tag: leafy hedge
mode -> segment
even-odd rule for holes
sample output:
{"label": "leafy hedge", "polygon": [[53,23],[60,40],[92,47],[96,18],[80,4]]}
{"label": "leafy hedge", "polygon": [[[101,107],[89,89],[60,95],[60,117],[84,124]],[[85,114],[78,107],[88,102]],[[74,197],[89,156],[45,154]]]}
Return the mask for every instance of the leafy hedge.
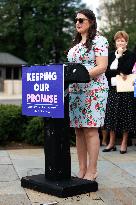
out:
{"label": "leafy hedge", "polygon": [[12,141],[16,135],[16,140],[18,141],[22,141],[23,139],[23,134],[22,136],[23,131],[25,128],[27,123],[27,119],[26,117],[21,115],[21,108],[20,106],[12,105],[0,105],[0,141],[1,143],[5,143],[7,141]]}
{"label": "leafy hedge", "polygon": [[[5,144],[12,141],[21,142],[25,142],[34,145],[43,145],[44,143],[44,125],[43,118],[41,117],[33,117],[23,116],[22,113],[22,108],[21,106],[13,105],[0,105],[0,144]],[[71,144],[72,146],[75,145],[75,138],[73,130],[70,135],[71,139]]]}
{"label": "leafy hedge", "polygon": [[28,144],[39,145],[43,145],[44,143],[44,125],[43,118],[39,117],[33,117],[29,122],[24,133],[24,136],[26,136],[25,138],[25,142],[30,143]]}

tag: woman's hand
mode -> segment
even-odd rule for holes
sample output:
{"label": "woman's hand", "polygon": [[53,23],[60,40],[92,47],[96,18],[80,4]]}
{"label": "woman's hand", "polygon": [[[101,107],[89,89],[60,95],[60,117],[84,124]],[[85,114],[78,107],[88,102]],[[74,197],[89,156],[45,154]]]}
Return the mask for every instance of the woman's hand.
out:
{"label": "woman's hand", "polygon": [[117,49],[117,53],[121,56],[123,55],[123,49],[124,48],[120,47]]}

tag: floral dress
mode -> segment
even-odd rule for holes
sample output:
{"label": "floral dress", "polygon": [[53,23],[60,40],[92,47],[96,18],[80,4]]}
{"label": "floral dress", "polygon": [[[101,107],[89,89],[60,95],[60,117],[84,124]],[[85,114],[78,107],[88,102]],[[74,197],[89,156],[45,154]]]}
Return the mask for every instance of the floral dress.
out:
{"label": "floral dress", "polygon": [[[104,122],[105,113],[108,93],[108,83],[104,73],[94,78],[90,78],[90,82],[88,83],[76,83],[70,84],[69,89],[69,105],[70,125],[71,127],[75,127],[79,128],[86,127],[99,127],[103,126]],[[106,38],[98,34],[97,34],[94,39],[92,43],[92,49],[88,52],[86,47],[83,43],[79,43],[69,50],[68,55],[68,61],[70,62],[81,63],[85,65],[87,69],[90,69],[96,66],[96,56],[108,56],[108,43]]]}

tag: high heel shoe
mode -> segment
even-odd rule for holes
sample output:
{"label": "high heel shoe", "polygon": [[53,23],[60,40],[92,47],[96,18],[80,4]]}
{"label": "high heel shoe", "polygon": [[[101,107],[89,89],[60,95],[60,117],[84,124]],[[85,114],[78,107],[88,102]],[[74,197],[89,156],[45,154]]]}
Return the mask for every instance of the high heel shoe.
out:
{"label": "high heel shoe", "polygon": [[117,150],[116,146],[114,146],[110,148],[106,148],[102,150],[102,152],[106,152],[115,151]]}
{"label": "high heel shoe", "polygon": [[127,145],[123,146],[121,146],[120,150],[120,154],[124,154],[127,153]]}
{"label": "high heel shoe", "polygon": [[125,150],[120,150],[120,154],[124,154],[127,153],[127,149]]}

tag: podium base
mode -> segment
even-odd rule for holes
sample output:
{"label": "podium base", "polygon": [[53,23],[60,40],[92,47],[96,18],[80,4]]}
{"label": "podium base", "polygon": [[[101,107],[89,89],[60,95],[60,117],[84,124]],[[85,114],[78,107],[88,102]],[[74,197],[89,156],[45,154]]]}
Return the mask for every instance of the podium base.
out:
{"label": "podium base", "polygon": [[98,189],[98,184],[96,181],[92,181],[76,178],[78,177],[71,177],[71,179],[67,180],[51,181],[46,179],[44,174],[38,174],[40,175],[36,175],[24,177],[21,180],[21,185],[22,187],[32,189],[41,192],[56,196],[63,198],[64,197],[68,197],[91,192],[96,192]]}

